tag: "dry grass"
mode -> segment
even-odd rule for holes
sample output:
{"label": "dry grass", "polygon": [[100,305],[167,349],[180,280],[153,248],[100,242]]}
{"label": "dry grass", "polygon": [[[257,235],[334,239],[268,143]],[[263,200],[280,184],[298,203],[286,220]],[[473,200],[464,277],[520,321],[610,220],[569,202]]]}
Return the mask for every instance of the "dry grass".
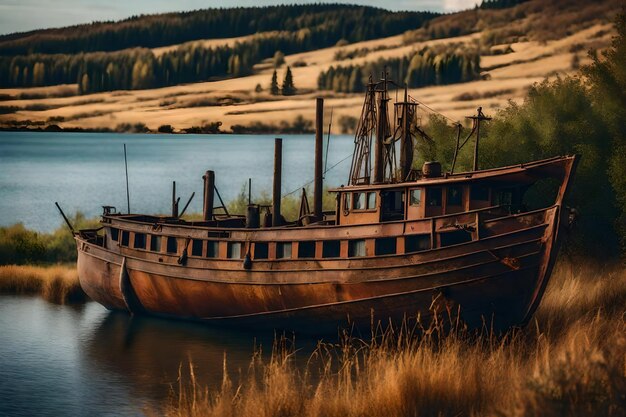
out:
{"label": "dry grass", "polygon": [[474,336],[460,329],[442,336],[437,324],[418,338],[414,332],[399,331],[386,333],[368,342],[347,338],[337,345],[320,344],[304,368],[294,365],[294,349],[275,348],[269,362],[264,362],[260,354],[254,355],[247,374],[235,385],[225,371],[221,389],[212,392],[197,385],[192,364],[179,380],[179,384],[165,412],[171,416],[537,416],[625,416],[626,411],[626,272],[622,266],[605,271],[562,264],[557,270],[533,323],[527,327],[497,338],[486,334]]}
{"label": "dry grass", "polygon": [[[317,94],[317,76],[332,65],[357,64],[382,58],[400,57],[426,46],[450,44],[475,44],[482,37],[480,32],[474,34],[408,44],[404,44],[402,35],[327,48],[285,56],[286,63],[291,66],[298,95],[286,97],[266,94],[274,68],[257,68],[254,74],[243,77],[144,90],[98,93],[86,96],[60,97],[49,91],[50,87],[34,89],[0,89],[0,95],[17,99],[4,104],[6,114],[0,114],[0,124],[15,120],[41,122],[53,117],[62,128],[102,128],[124,123],[134,124],[140,122],[153,130],[164,124],[169,124],[179,129],[199,125],[205,120],[222,122],[222,131],[229,131],[233,125],[248,125],[260,121],[276,125],[283,121],[286,113],[296,110],[308,120],[314,120],[315,110],[311,104]],[[570,52],[573,47],[585,50],[592,46],[602,49],[608,45],[614,30],[608,20],[590,27],[573,30],[571,34],[555,40],[506,43],[513,53],[481,56],[481,65],[491,79],[450,85],[414,89],[409,93],[456,120],[474,112],[477,105],[482,105],[488,114],[507,104],[508,100],[521,101],[528,86],[556,73],[569,74],[575,71],[571,68],[572,56],[577,53],[581,55],[580,66],[588,62],[583,52]],[[362,106],[362,94],[345,94],[325,93],[327,109],[334,108],[336,116],[358,116]],[[337,60],[336,55],[350,54],[357,50],[370,50],[369,54],[349,60]],[[456,99],[468,92],[475,92],[477,99],[469,101]],[[492,98],[482,95],[485,91],[511,91]],[[83,100],[104,101],[98,104],[80,105]],[[261,85],[265,92],[255,93],[257,84]],[[340,126],[333,126],[334,133],[340,133]],[[294,63],[305,63],[305,67],[296,67]],[[278,74],[282,80],[284,68]],[[229,100],[219,101],[228,96]]]}
{"label": "dry grass", "polygon": [[87,297],[81,288],[78,279],[76,268],[72,266],[57,265],[44,267],[40,266],[8,265],[4,266],[0,266],[0,294],[39,294],[48,301],[59,304],[75,303],[79,303],[87,301]]}

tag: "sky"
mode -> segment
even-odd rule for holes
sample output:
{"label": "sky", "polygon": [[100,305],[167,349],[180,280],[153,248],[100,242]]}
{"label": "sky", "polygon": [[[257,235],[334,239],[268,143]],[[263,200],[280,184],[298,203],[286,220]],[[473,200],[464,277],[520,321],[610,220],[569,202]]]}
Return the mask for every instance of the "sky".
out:
{"label": "sky", "polygon": [[[227,0],[219,1],[197,0],[36,0],[0,0],[0,34],[26,31],[45,28],[58,27],[104,20],[117,20],[140,14],[147,14],[176,11],[183,11],[215,7],[260,6],[280,4],[315,3],[321,0],[280,1],[274,0]],[[441,12],[451,12],[472,7],[481,0],[399,0],[382,2],[374,0],[333,0],[328,2],[360,4],[388,8],[392,10],[425,10]]]}

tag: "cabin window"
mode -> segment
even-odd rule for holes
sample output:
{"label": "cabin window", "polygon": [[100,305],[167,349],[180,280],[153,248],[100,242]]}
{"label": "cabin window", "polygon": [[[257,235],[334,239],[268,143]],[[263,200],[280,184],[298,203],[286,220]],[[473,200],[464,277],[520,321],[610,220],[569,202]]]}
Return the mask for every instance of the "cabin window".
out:
{"label": "cabin window", "polygon": [[434,187],[436,188],[431,188],[427,189],[426,194],[426,198],[427,196],[426,202],[427,206],[436,207],[440,207],[442,204],[442,189],[438,187]]}
{"label": "cabin window", "polygon": [[218,241],[211,240],[207,241],[207,248],[206,257],[209,258],[217,258],[219,254],[219,241]]}
{"label": "cabin window", "polygon": [[353,209],[357,210],[361,210],[366,209],[366,196],[364,192],[361,192],[357,193],[353,193]]}
{"label": "cabin window", "polygon": [[365,240],[363,239],[355,239],[349,241],[348,253],[349,257],[362,257],[366,256]]}
{"label": "cabin window", "polygon": [[344,209],[345,211],[349,211],[351,208],[351,195],[350,193],[346,193],[345,195],[344,193]]}
{"label": "cabin window", "polygon": [[379,238],[375,240],[375,253],[378,257],[378,255],[390,255],[396,253],[396,237],[390,237],[388,238]]}
{"label": "cabin window", "polygon": [[495,198],[495,205],[511,206],[513,202],[513,189],[507,188],[506,189],[502,189],[497,191]]}
{"label": "cabin window", "polygon": [[129,245],[129,232],[127,231],[122,231],[121,245],[124,246],[128,247]]}
{"label": "cabin window", "polygon": [[173,254],[177,253],[177,238],[169,236],[168,238],[167,236],[167,253]]}
{"label": "cabin window", "polygon": [[440,243],[441,247],[449,246],[459,244],[470,242],[472,241],[472,235],[468,232],[463,230],[454,231],[440,234]]}
{"label": "cabin window", "polygon": [[421,204],[421,192],[422,190],[418,188],[419,189],[411,189],[410,192],[410,205],[413,206],[420,206]]}
{"label": "cabin window", "polygon": [[376,192],[368,192],[367,195],[367,209],[376,209]]}
{"label": "cabin window", "polygon": [[145,249],[146,247],[146,235],[142,233],[135,233],[134,236],[134,243],[133,247],[136,249]]}
{"label": "cabin window", "polygon": [[322,248],[322,258],[335,258],[340,257],[340,240],[330,240],[328,241],[323,241]]}
{"label": "cabin window", "polygon": [[382,211],[381,216],[381,221],[395,221],[404,219],[404,208],[405,190],[393,190],[381,192],[381,207]]}
{"label": "cabin window", "polygon": [[150,244],[150,250],[156,252],[160,252],[161,250],[161,237],[156,235],[151,235]]}
{"label": "cabin window", "polygon": [[298,258],[315,258],[315,252],[316,246],[315,241],[303,241],[298,243]]}
{"label": "cabin window", "polygon": [[462,188],[461,186],[449,186],[447,189],[447,206],[461,206],[462,204],[462,199],[463,195]]}
{"label": "cabin window", "polygon": [[203,248],[203,241],[199,239],[193,239],[192,242],[192,256],[196,256],[200,257],[202,256]]}
{"label": "cabin window", "polygon": [[278,242],[276,245],[276,255],[277,259],[290,259],[292,256],[292,243],[290,242]]}
{"label": "cabin window", "polygon": [[481,185],[472,185],[470,189],[470,198],[471,200],[480,201],[488,201],[489,199],[489,188],[485,186]]}
{"label": "cabin window", "polygon": [[115,228],[110,228],[110,232],[111,238],[113,241],[118,241],[119,237],[119,229]]}
{"label": "cabin window", "polygon": [[267,242],[256,242],[254,248],[254,258],[257,259],[268,259],[269,249],[268,251],[268,246],[269,246]]}
{"label": "cabin window", "polygon": [[422,251],[430,249],[431,243],[430,235],[426,234],[420,235],[409,235],[405,236],[405,253],[413,253]]}
{"label": "cabin window", "polygon": [[241,243],[239,242],[228,242],[227,255],[228,259],[240,259],[241,257]]}

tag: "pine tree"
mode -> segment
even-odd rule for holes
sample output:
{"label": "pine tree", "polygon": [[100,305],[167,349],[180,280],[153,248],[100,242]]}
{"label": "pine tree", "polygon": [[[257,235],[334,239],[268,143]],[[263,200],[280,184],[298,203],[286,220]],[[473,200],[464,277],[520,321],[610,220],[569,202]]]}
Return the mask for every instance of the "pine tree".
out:
{"label": "pine tree", "polygon": [[286,71],[285,76],[282,87],[282,94],[286,96],[293,95],[296,93],[296,89],[293,82],[293,77],[289,66],[288,66]]}
{"label": "pine tree", "polygon": [[278,95],[279,93],[279,89],[277,81],[277,74],[276,70],[274,70],[271,81],[270,88],[270,94],[273,95]]}

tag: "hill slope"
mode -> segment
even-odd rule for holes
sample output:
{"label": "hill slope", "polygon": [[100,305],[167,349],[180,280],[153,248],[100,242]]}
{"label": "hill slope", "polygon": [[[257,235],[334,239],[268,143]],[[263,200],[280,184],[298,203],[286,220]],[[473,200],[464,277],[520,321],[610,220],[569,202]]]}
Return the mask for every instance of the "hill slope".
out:
{"label": "hill slope", "polygon": [[[370,68],[375,64],[418,54],[422,51],[476,51],[480,56],[481,78],[474,81],[412,89],[411,94],[435,109],[456,119],[473,112],[479,104],[492,112],[505,105],[507,101],[520,99],[528,86],[548,76],[570,73],[586,61],[586,51],[591,48],[602,49],[607,46],[612,35],[611,19],[618,8],[619,1],[606,1],[590,4],[574,0],[545,1],[532,0],[508,9],[492,10],[472,10],[434,18],[423,27],[394,36],[287,54],[284,61],[291,67],[298,92],[295,96],[274,96],[268,92],[274,66],[269,60],[252,65],[249,73],[237,78],[223,79],[151,89],[120,91],[75,96],[79,86],[71,85],[30,89],[0,89],[0,96],[10,100],[0,101],[1,122],[28,120],[30,124],[54,123],[66,127],[96,128],[120,126],[124,128],[137,123],[143,123],[153,130],[167,123],[178,129],[218,122],[222,122],[222,130],[262,121],[268,125],[292,122],[298,114],[312,121],[313,113],[312,98],[319,94],[318,76],[332,67],[343,66]],[[361,94],[342,93],[332,89],[320,92],[327,97],[327,107],[334,107],[335,121],[344,116],[352,118],[358,116],[362,102]],[[240,44],[261,37],[274,36],[263,33],[230,39],[208,39],[151,51],[163,55],[172,51],[193,52],[198,42],[211,47]],[[280,85],[285,72],[284,64],[277,71]],[[350,125],[346,122],[344,127],[337,123],[333,130],[338,131]]]}

